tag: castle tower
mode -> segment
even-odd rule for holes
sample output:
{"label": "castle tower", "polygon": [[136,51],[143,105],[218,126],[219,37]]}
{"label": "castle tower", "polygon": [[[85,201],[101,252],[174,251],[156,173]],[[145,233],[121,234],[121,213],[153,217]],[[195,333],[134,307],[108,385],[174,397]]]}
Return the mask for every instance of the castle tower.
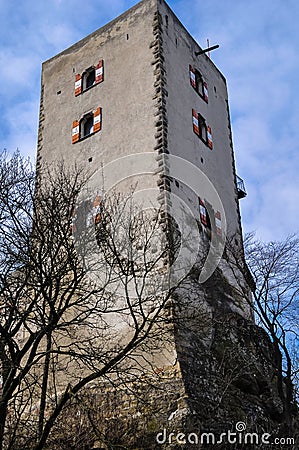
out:
{"label": "castle tower", "polygon": [[[139,3],[121,16],[43,64],[42,79],[41,114],[39,132],[38,161],[52,162],[62,158],[69,163],[75,162],[94,173],[110,162],[129,155],[151,152],[156,153],[156,174],[152,174],[149,184],[160,189],[161,193],[167,191],[182,198],[198,216],[204,228],[209,227],[204,192],[200,198],[179,182],[166,179],[164,155],[171,155],[187,160],[207,176],[217,192],[223,205],[225,218],[217,214],[216,205],[211,205],[213,216],[208,219],[214,223],[216,213],[217,231],[221,235],[222,221],[227,220],[227,234],[241,234],[237,189],[226,83],[225,79],[209,58],[186,30],[164,1],[148,0]],[[162,173],[165,182],[160,182]]]}
{"label": "castle tower", "polygon": [[[41,106],[38,147],[38,164],[55,162],[62,159],[68,164],[75,164],[88,170],[91,175],[90,184],[100,197],[119,184],[124,191],[130,189],[134,183],[146,195],[146,190],[151,190],[151,201],[160,203],[175,220],[181,221],[181,233],[185,227],[189,218],[198,224],[200,235],[196,237],[198,248],[207,244],[203,241],[211,240],[212,247],[216,247],[219,254],[213,261],[211,255],[199,281],[206,281],[214,271],[221,258],[226,237],[234,237],[235,244],[242,249],[242,237],[238,199],[247,194],[239,186],[235,170],[226,80],[163,0],[149,0],[141,2],[119,17],[43,64]],[[245,300],[238,311],[247,317],[252,315]],[[193,263],[192,256],[194,241],[184,257],[190,260],[189,270]]]}
{"label": "castle tower", "polygon": [[[91,172],[91,184],[102,196],[114,185],[119,184],[125,189],[129,189],[135,176],[138,185],[137,190],[154,192],[155,200],[162,205],[170,216],[176,216],[178,204],[184,217],[190,216],[198,228],[200,245],[221,249],[220,257],[208,267],[205,274],[191,274],[189,281],[193,291],[189,318],[198,310],[198,299],[205,299],[209,315],[215,315],[215,323],[208,327],[203,338],[196,320],[190,320],[187,327],[175,329],[169,357],[154,362],[154,367],[173,367],[173,376],[160,383],[167,392],[169,385],[174,393],[169,400],[161,400],[161,394],[155,394],[159,400],[161,424],[168,424],[175,418],[190,424],[199,423],[212,426],[218,412],[222,411],[222,425],[244,419],[251,410],[252,421],[263,408],[260,402],[248,401],[247,373],[237,373],[238,388],[222,374],[225,358],[232,359],[233,370],[246,363],[234,354],[234,339],[244,342],[250,337],[254,350],[264,338],[261,332],[251,336],[253,324],[247,300],[234,298],[234,284],[222,255],[226,236],[234,237],[235,245],[242,248],[242,236],[238,201],[245,193],[237,184],[233,152],[227,88],[224,77],[163,0],[143,0],[119,17],[43,64],[38,150],[38,164],[51,163],[63,158],[67,164],[75,163]],[[151,429],[152,435],[160,429],[157,420]],[[224,406],[223,396],[230,396],[230,406]],[[145,445],[141,448],[156,448],[154,443]],[[268,415],[263,409],[262,420]],[[180,295],[185,296],[186,285]],[[270,352],[265,343],[265,353]]]}

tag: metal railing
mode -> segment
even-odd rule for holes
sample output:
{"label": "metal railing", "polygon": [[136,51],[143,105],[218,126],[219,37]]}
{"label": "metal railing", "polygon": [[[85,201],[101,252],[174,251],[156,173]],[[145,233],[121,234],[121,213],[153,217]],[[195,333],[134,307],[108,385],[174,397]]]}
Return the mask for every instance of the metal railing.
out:
{"label": "metal railing", "polygon": [[246,197],[247,193],[245,187],[244,181],[237,175],[236,176],[236,182],[238,195],[238,199],[240,199]]}

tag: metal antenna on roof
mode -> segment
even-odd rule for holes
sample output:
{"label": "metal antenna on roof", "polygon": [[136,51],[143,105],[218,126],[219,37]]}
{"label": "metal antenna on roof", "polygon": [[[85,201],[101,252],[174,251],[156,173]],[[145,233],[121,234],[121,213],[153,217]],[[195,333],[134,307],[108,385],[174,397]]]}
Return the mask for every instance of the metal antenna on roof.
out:
{"label": "metal antenna on roof", "polygon": [[215,45],[210,47],[209,47],[205,49],[201,50],[197,52],[195,52],[195,55],[198,56],[200,55],[208,52],[208,56],[210,57],[210,51],[214,50],[220,47],[218,46],[220,45]]}
{"label": "metal antenna on roof", "polygon": [[[207,39],[207,46],[208,50],[210,47],[210,41],[208,37]],[[209,50],[208,51],[208,56],[210,59],[210,50]]]}

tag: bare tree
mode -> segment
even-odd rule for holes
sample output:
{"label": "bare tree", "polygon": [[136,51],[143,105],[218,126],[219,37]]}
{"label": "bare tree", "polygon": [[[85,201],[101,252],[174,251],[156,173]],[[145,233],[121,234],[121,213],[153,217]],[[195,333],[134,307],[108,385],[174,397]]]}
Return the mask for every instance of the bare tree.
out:
{"label": "bare tree", "polygon": [[273,344],[275,355],[274,367],[276,367],[276,375],[278,391],[284,407],[285,421],[291,420],[292,412],[296,395],[293,388],[298,388],[298,355],[299,321],[298,317],[299,301],[299,238],[295,235],[290,236],[283,241],[277,241],[264,243],[254,238],[254,234],[250,233],[244,238],[245,260],[243,250],[236,245],[235,239],[230,239],[227,245],[226,257],[229,261],[232,273],[239,282],[237,284],[240,295],[247,289],[245,284],[241,282],[241,274],[251,288],[252,294],[250,303],[254,311],[257,324],[263,327],[267,332]]}
{"label": "bare tree", "polygon": [[0,449],[14,449],[27,448],[38,450],[44,448],[52,430],[65,407],[85,388],[98,380],[114,380],[122,375],[126,381],[137,377],[138,370],[147,371],[154,362],[154,354],[160,352],[161,333],[168,333],[165,324],[165,307],[176,287],[169,287],[166,266],[171,250],[168,241],[161,234],[161,213],[157,210],[154,214],[136,209],[129,196],[125,197],[114,195],[104,201],[92,198],[85,190],[86,178],[80,170],[69,172],[61,165],[54,169],[47,169],[38,180],[37,190],[35,174],[29,163],[16,154],[11,157],[2,153],[0,160],[0,357],[2,384],[0,394]]}
{"label": "bare tree", "polygon": [[[167,234],[171,227],[169,222],[165,228],[160,225],[169,219],[163,210],[144,210],[133,202],[133,194],[123,195],[113,194],[103,198],[87,189],[88,175],[77,169],[68,172],[63,164],[42,171],[37,179],[29,163],[16,154],[11,157],[2,153],[0,160],[0,366],[2,380],[0,394],[0,450],[14,449],[77,448],[86,444],[88,431],[101,439],[102,430],[97,421],[105,415],[98,413],[97,393],[103,391],[103,397],[109,397],[107,386],[117,387],[114,392],[133,389],[134,384],[140,391],[156,382],[147,375],[156,373],[163,390],[163,376],[159,379],[159,370],[163,374],[168,349],[172,350],[171,335],[200,336],[203,347],[210,342],[215,317],[205,298],[199,299],[197,282],[202,260],[182,285],[172,285],[168,268],[175,256],[180,239],[175,233]],[[275,350],[276,380],[286,419],[291,420],[294,395],[293,383],[298,375],[295,364],[298,359],[298,240],[295,236],[282,243],[263,244],[250,237],[245,240],[246,265],[243,250],[234,239],[227,243],[226,257],[229,261],[228,277],[235,277],[236,283],[229,284],[229,295],[238,305],[239,299],[248,299],[248,283],[253,291],[249,304],[255,312],[257,320],[268,332]],[[76,445],[67,440],[63,448],[61,443],[64,438],[58,430],[61,420],[72,435],[76,429]],[[226,381],[228,387],[239,375],[238,366]],[[216,276],[203,288],[210,292],[210,283],[218,285]],[[141,378],[146,381],[140,388]]]}

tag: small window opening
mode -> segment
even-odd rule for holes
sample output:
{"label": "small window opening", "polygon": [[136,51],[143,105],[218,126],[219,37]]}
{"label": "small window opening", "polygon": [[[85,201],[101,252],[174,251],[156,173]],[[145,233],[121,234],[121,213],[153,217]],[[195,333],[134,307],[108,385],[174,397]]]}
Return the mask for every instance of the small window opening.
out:
{"label": "small window opening", "polygon": [[95,68],[93,67],[91,67],[84,72],[83,77],[83,90],[85,90],[93,86],[95,82]]}
{"label": "small window opening", "polygon": [[126,39],[129,40],[129,34],[126,34]]}
{"label": "small window opening", "polygon": [[165,15],[166,26],[168,29],[168,15]]}
{"label": "small window opening", "polygon": [[207,142],[207,127],[205,119],[199,114],[198,115],[198,122],[199,132],[199,136],[206,144]]}
{"label": "small window opening", "polygon": [[88,162],[92,162],[92,158],[91,156],[88,160]]}
{"label": "small window opening", "polygon": [[197,91],[199,95],[203,96],[204,94],[204,88],[203,79],[199,71],[195,69],[195,75],[196,87],[196,91]]}
{"label": "small window opening", "polygon": [[58,92],[57,90],[57,95],[60,95],[61,94],[61,90],[59,90]]}
{"label": "small window opening", "polygon": [[91,113],[86,115],[81,119],[80,124],[80,137],[81,139],[93,133],[93,123],[94,119],[93,118],[93,113],[92,115]]}
{"label": "small window opening", "polygon": [[201,162],[203,165],[204,161],[203,157],[201,157],[201,158]]}
{"label": "small window opening", "polygon": [[189,65],[189,71],[190,81],[191,85],[201,98],[203,98],[206,103],[208,103],[208,86],[201,73],[196,69]]}
{"label": "small window opening", "polygon": [[206,225],[208,230],[211,230],[211,222],[210,217],[208,211],[207,213],[206,219],[207,221],[207,225]]}
{"label": "small window opening", "polygon": [[200,199],[199,200],[199,207],[200,219],[201,223],[203,226],[203,232],[204,230],[209,239],[211,239],[211,229],[210,210],[211,212],[210,206],[207,202]]}

